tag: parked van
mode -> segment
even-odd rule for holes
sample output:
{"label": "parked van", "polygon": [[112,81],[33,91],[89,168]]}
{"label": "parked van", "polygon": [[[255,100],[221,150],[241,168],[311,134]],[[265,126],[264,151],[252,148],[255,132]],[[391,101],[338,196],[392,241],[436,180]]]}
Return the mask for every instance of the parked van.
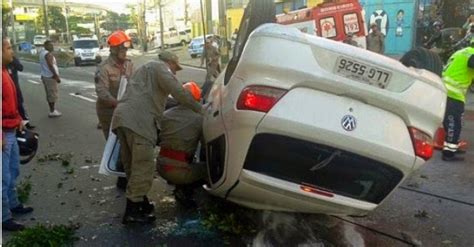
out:
{"label": "parked van", "polygon": [[346,0],[319,4],[315,7],[302,9],[283,14],[277,15],[277,23],[285,25],[293,26],[299,29],[303,32],[339,41],[343,41],[346,35],[350,33],[354,35],[354,39],[360,46],[365,48],[366,44],[366,38],[367,33],[363,11],[362,7],[358,0]]}
{"label": "parked van", "polygon": [[[167,47],[177,46],[179,45],[184,46],[190,42],[191,41],[191,37],[190,33],[186,30],[179,31],[175,30],[170,31],[164,32],[164,46]],[[156,31],[155,35],[154,44],[157,47],[161,47],[161,37],[160,39],[161,33]]]}
{"label": "parked van", "polygon": [[85,63],[99,64],[102,60],[101,56],[98,53],[101,48],[98,41],[97,37],[95,35],[91,37],[81,37],[73,36],[73,43],[71,49],[74,53],[74,61],[76,66],[79,66]]}

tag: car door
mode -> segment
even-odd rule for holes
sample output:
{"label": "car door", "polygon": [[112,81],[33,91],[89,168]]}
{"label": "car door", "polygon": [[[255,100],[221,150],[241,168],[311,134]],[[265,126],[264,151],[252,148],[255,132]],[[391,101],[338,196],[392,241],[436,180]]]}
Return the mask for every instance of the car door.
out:
{"label": "car door", "polygon": [[262,24],[275,22],[275,5],[273,0],[251,0],[245,10],[240,26],[233,52],[232,58],[226,68],[216,80],[209,93],[207,100],[209,104],[205,118],[203,131],[206,142],[207,160],[210,183],[211,187],[216,187],[225,180],[225,169],[227,146],[225,116],[228,111],[234,108],[234,100],[232,100],[233,90],[232,85],[237,84],[239,79],[232,76],[240,60],[241,54],[252,31]]}

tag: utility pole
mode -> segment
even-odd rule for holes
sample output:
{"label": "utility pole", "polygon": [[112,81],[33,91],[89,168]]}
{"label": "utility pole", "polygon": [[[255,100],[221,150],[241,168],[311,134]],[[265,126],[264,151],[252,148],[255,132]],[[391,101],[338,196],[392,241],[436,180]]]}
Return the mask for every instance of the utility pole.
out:
{"label": "utility pole", "polygon": [[47,0],[43,0],[42,2],[43,2],[44,18],[45,34],[49,40],[49,30],[48,15]]}
{"label": "utility pole", "polygon": [[212,0],[206,0],[205,4],[206,10],[205,14],[206,14],[207,29],[207,33],[204,34],[212,33],[211,32],[212,29],[213,31],[212,24]]}
{"label": "utility pole", "polygon": [[164,51],[164,45],[165,47],[164,40],[164,26],[163,21],[162,0],[159,0],[159,6],[160,24],[160,38],[161,50]]}
{"label": "utility pole", "polygon": [[184,22],[185,26],[187,26],[189,18],[188,5],[188,4],[187,0],[184,0],[184,9],[185,7],[184,12],[185,10],[184,15]]}
{"label": "utility pole", "polygon": [[15,52],[17,49],[16,35],[15,28],[15,22],[14,11],[13,0],[10,0],[10,4],[11,8],[10,18],[12,30],[13,45]]}
{"label": "utility pole", "polygon": [[[206,44],[206,39],[207,29],[205,24],[204,9],[203,4],[203,0],[200,0],[201,17],[203,29],[203,31],[204,37],[203,35],[204,40],[204,44]],[[205,59],[206,72],[209,73],[208,62],[207,50],[206,45],[204,45],[203,54],[203,55]],[[208,78],[207,74],[206,77],[207,78]]]}
{"label": "utility pole", "polygon": [[68,18],[68,9],[66,5],[66,0],[63,1],[64,5],[65,15],[66,29],[67,41],[68,43],[71,42],[69,29]]}
{"label": "utility pole", "polygon": [[142,22],[143,26],[142,33],[142,47],[145,52],[148,50],[148,43],[146,23],[146,0],[143,0],[142,3]]}
{"label": "utility pole", "polygon": [[221,62],[223,65],[228,63],[229,59],[229,49],[227,33],[227,23],[226,8],[226,4],[225,0],[219,0],[219,34],[221,38],[220,50],[221,58]]}

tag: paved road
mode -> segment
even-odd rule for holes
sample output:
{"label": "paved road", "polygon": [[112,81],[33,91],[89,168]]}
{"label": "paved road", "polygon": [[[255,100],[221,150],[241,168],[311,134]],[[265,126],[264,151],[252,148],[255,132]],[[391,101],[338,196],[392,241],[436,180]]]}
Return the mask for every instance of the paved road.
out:
{"label": "paved road", "polygon": [[[35,207],[35,213],[19,219],[29,226],[47,222],[56,224],[81,223],[77,233],[80,238],[76,246],[155,246],[161,244],[172,246],[220,246],[225,243],[219,232],[202,232],[189,230],[186,225],[194,227],[202,211],[184,209],[176,205],[171,193],[172,188],[156,178],[151,198],[157,203],[157,224],[151,227],[123,227],[120,222],[124,207],[124,194],[114,188],[114,178],[99,175],[97,165],[103,149],[104,142],[101,131],[96,129],[95,98],[93,80],[95,66],[60,68],[63,81],[60,85],[60,100],[57,108],[64,113],[63,117],[55,119],[47,118],[48,109],[42,85],[39,80],[37,64],[25,62],[25,71],[20,76],[26,107],[40,135],[40,146],[37,159],[49,154],[72,154],[71,163],[67,168],[57,161],[41,162],[36,159],[28,165],[22,166],[22,179],[29,175],[33,187],[29,203]],[[410,178],[377,210],[365,218],[338,218],[322,216],[261,212],[254,217],[260,224],[254,235],[234,238],[229,244],[261,246],[270,243],[281,246],[292,246],[297,243],[315,246],[322,244],[329,246],[409,246],[413,243],[421,243],[425,246],[473,246],[474,240],[474,182],[474,153],[470,150],[464,163],[442,163],[438,155]],[[182,81],[204,78],[204,71],[187,67],[177,77]],[[463,135],[469,142],[474,143],[474,119],[471,115],[466,122]],[[151,53],[144,56],[131,56],[138,65],[153,57]],[[4,232],[3,238],[8,240],[9,234]]]}

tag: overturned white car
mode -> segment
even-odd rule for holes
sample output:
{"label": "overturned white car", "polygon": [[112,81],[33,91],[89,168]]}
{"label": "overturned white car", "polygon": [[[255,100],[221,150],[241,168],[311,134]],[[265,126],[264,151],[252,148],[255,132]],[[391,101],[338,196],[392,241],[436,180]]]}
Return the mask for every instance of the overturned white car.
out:
{"label": "overturned white car", "polygon": [[295,28],[274,24],[265,24],[265,16],[271,17],[273,11],[265,5],[268,1],[251,1],[243,18],[232,61],[226,69],[213,84],[207,99],[210,104],[204,122],[204,134],[209,176],[209,182],[205,187],[210,193],[251,208],[337,215],[364,215],[377,207],[404,179],[428,160],[433,154],[432,139],[444,116],[446,96],[444,85],[438,76],[426,70],[410,68],[393,59],[352,46],[302,33]]}

